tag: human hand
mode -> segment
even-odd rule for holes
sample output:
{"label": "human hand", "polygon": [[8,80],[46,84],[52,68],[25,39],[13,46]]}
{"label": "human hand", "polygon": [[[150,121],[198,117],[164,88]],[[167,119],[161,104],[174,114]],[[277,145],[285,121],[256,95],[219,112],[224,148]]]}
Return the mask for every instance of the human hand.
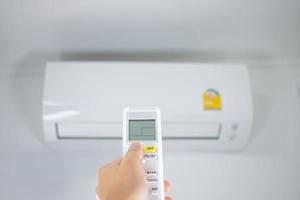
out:
{"label": "human hand", "polygon": [[[98,177],[98,185],[96,190],[98,197],[102,200],[148,200],[148,188],[146,178],[142,161],[143,159],[143,152],[141,144],[137,143],[133,143],[126,154],[123,159],[116,160],[104,166],[99,170]],[[164,185],[165,192],[170,191],[170,183],[165,180]],[[172,197],[165,197],[165,200],[172,200]]]}

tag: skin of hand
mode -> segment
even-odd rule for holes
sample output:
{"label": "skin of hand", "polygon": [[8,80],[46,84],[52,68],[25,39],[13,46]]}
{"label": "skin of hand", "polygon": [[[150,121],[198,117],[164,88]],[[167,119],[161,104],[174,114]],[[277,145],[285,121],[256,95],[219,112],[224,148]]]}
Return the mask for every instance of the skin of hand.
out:
{"label": "skin of hand", "polygon": [[[98,175],[98,185],[96,189],[97,197],[101,200],[148,200],[148,188],[146,178],[142,161],[143,159],[143,152],[142,147],[140,143],[133,143],[126,154],[122,159],[114,161],[100,168]],[[164,185],[165,192],[168,192],[170,189],[170,183],[165,180]],[[172,197],[165,197],[165,200],[172,200]]]}

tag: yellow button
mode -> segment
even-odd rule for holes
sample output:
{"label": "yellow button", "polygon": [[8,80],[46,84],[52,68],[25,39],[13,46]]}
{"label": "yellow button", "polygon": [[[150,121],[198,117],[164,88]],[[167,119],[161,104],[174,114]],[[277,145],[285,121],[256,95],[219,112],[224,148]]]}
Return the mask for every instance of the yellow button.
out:
{"label": "yellow button", "polygon": [[157,148],[154,146],[146,146],[143,148],[145,154],[146,153],[156,153],[157,152]]}

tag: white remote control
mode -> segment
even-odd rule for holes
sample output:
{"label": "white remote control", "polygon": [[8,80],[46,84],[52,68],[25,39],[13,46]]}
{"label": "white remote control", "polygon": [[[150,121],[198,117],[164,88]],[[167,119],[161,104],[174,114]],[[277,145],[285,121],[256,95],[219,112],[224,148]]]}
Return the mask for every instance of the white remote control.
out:
{"label": "white remote control", "polygon": [[164,200],[164,187],[163,162],[162,145],[161,124],[161,120],[160,109],[156,108],[126,108],[123,112],[123,156],[128,150],[132,142],[139,142],[143,146],[144,156],[144,165],[146,176],[147,181],[149,186],[149,200]]}

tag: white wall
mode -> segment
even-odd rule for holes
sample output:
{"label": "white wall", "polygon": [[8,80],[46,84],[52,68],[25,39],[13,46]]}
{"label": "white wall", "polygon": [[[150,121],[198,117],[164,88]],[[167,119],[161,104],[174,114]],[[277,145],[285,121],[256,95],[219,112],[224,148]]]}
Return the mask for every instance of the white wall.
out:
{"label": "white wall", "polygon": [[252,141],[243,152],[230,153],[222,152],[202,152],[193,150],[165,149],[165,166],[166,176],[173,184],[172,196],[176,199],[226,199],[235,200],[246,199],[298,200],[300,196],[300,133],[300,22],[299,1],[267,0],[239,1],[235,0],[225,1],[218,0],[206,1],[175,1],[139,0],[111,1],[31,0],[27,1],[1,0],[0,7],[0,199],[59,199],[66,200],[93,199],[97,167],[121,154],[118,148],[75,151],[52,151],[42,142],[41,109],[44,69],[45,61],[52,60],[160,60],[214,62],[241,62],[249,65],[255,105],[255,121]]}

